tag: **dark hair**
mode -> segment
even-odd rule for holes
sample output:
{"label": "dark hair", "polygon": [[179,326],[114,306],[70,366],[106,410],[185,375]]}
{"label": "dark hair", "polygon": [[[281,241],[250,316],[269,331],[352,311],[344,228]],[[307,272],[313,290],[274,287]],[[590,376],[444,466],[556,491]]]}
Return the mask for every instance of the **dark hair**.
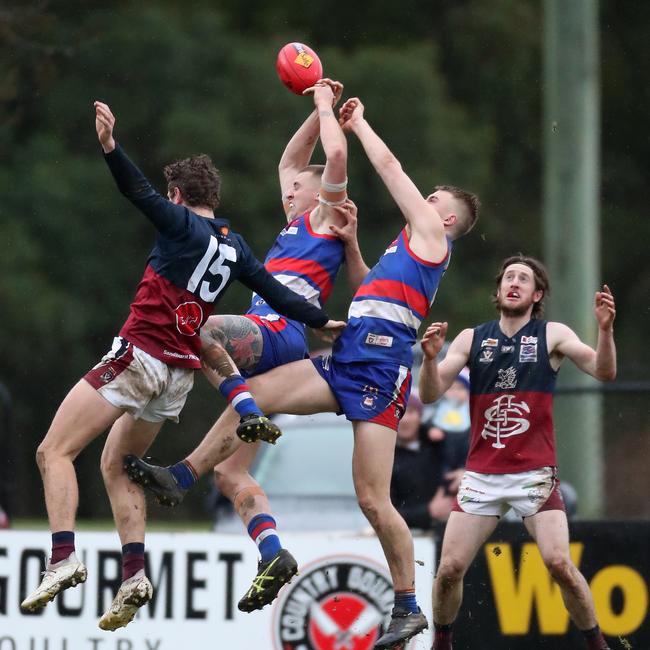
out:
{"label": "dark hair", "polygon": [[498,307],[498,302],[497,293],[504,275],[507,268],[513,264],[522,264],[528,266],[533,272],[535,284],[535,289],[543,291],[542,298],[538,302],[533,304],[531,318],[541,318],[544,311],[544,300],[546,296],[550,294],[550,284],[547,271],[542,262],[532,257],[519,253],[505,259],[502,263],[500,270],[496,277],[496,289],[492,299],[494,304]]}
{"label": "dark hair", "polygon": [[204,154],[199,154],[182,160],[178,160],[164,167],[164,174],[168,184],[168,191],[171,191],[174,187],[178,187],[182,194],[185,202],[191,207],[208,207],[214,211],[218,206],[220,201],[220,191],[221,181],[220,174],[210,158]]}
{"label": "dark hair", "polygon": [[480,201],[477,195],[452,185],[440,185],[435,187],[435,191],[445,191],[449,193],[456,199],[462,202],[467,210],[462,214],[458,215],[458,221],[452,230],[454,240],[468,233],[474,226],[477,222],[481,206]]}

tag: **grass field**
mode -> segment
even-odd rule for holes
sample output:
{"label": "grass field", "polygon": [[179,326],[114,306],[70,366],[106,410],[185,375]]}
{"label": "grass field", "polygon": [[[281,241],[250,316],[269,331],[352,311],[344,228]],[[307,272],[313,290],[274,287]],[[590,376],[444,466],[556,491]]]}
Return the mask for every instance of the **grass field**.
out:
{"label": "grass field", "polygon": [[[163,522],[149,522],[147,525],[147,531],[152,532],[210,532],[212,529],[212,523],[208,521],[178,520]],[[116,529],[113,521],[108,519],[96,520],[77,520],[76,531],[110,531]],[[48,530],[48,523],[46,519],[25,519],[12,519],[11,524],[11,528],[15,530]]]}

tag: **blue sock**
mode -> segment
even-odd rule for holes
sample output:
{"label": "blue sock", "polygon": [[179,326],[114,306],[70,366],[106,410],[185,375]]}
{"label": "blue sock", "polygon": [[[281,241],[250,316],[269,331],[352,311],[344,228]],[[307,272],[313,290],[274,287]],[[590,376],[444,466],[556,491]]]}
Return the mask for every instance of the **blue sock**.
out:
{"label": "blue sock", "polygon": [[183,489],[189,489],[198,482],[198,476],[196,471],[188,460],[184,460],[177,463],[169,468],[179,486]]}
{"label": "blue sock", "polygon": [[264,415],[258,407],[244,379],[239,375],[233,375],[221,383],[219,390],[229,403],[237,412],[241,418],[248,415]]}
{"label": "blue sock", "polygon": [[403,590],[395,591],[394,607],[407,610],[411,613],[417,613],[419,610],[417,603],[414,589]]}
{"label": "blue sock", "polygon": [[277,532],[275,519],[267,514],[258,514],[249,523],[247,529],[250,536],[257,545],[263,562],[271,560],[282,548]]}

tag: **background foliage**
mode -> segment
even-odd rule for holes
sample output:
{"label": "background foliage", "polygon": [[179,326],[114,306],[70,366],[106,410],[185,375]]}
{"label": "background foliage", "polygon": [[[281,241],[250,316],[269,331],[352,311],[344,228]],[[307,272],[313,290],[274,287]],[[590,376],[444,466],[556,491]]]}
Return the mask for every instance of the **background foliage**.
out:
{"label": "background foliage", "polygon": [[[282,225],[276,169],[284,144],[311,109],[310,99],[293,96],[282,87],[273,71],[276,52],[288,40],[306,41],[318,50],[327,75],[345,82],[347,96],[361,96],[368,117],[424,193],[436,184],[452,183],[478,191],[485,207],[477,230],[457,248],[431,317],[450,321],[453,332],[493,316],[488,300],[498,260],[517,250],[541,257],[542,85],[541,81],[543,8],[538,0],[453,0],[351,3],[342,14],[321,3],[212,1],[137,3],[109,0],[43,0],[28,6],[18,2],[0,9],[0,141],[0,381],[10,390],[14,404],[14,436],[5,443],[0,469],[13,488],[13,513],[38,516],[44,512],[33,454],[66,390],[102,356],[125,318],[154,236],[150,226],[117,192],[101,158],[94,130],[93,99],[108,101],[117,116],[116,136],[157,187],[163,187],[161,168],[168,161],[202,151],[212,156],[224,174],[222,211],[262,257]],[[648,149],[648,87],[639,76],[639,63],[650,59],[644,31],[650,17],[650,4],[601,1],[603,162],[602,177],[603,279],[611,285],[618,299],[617,334],[621,379],[647,379],[650,278],[646,189]],[[356,141],[350,140],[350,193],[360,207],[360,242],[371,265],[400,227],[401,217]],[[222,405],[199,377],[179,426],[167,425],[153,451],[167,461],[183,455],[209,426]],[[645,400],[607,402],[608,456],[625,464],[638,447],[648,452],[649,411]],[[79,515],[106,515],[109,511],[98,470],[100,439],[77,462],[84,493]],[[247,292],[234,287],[220,305],[221,313],[240,313],[247,307]],[[342,280],[329,304],[330,314],[343,317],[350,295]],[[200,497],[186,505],[186,514],[200,515]],[[624,515],[648,513],[644,499]],[[618,428],[624,427],[626,446],[617,446]]]}

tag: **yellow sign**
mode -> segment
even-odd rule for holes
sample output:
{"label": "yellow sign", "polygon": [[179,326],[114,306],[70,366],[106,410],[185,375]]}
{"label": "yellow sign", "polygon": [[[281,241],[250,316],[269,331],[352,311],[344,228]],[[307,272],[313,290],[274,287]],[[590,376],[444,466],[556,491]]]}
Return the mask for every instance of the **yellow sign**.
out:
{"label": "yellow sign", "polygon": [[[485,545],[485,555],[491,579],[500,628],[504,635],[526,635],[530,629],[534,604],[540,633],[546,635],[563,635],[568,631],[569,615],[564,605],[559,587],[552,579],[545,566],[537,546],[533,543],[523,543],[518,568],[514,564],[512,546],[506,543],[490,543]],[[594,599],[598,622],[605,635],[615,636],[631,634],[641,626],[648,611],[648,587],[642,575],[631,567],[623,565],[611,565],[603,568],[593,576],[590,586]],[[584,547],[583,543],[571,543],[570,552],[573,562],[579,567]],[[612,607],[612,593],[616,588],[622,595],[622,608],[616,612]]]}

